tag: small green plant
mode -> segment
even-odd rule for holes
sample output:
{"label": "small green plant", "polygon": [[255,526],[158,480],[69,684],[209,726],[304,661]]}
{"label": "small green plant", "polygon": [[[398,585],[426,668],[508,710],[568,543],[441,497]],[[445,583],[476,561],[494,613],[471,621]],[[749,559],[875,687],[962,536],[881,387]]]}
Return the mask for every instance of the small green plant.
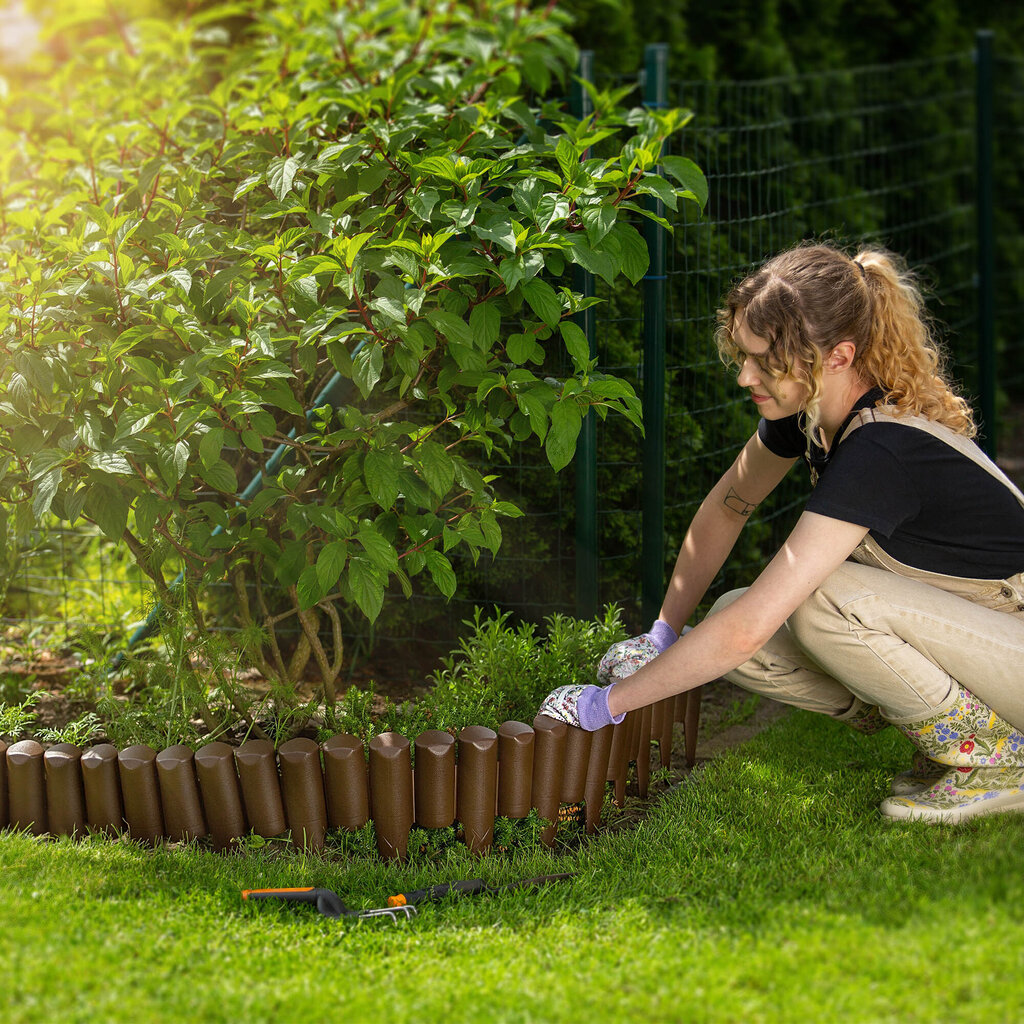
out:
{"label": "small green plant", "polygon": [[476,608],[473,619],[464,623],[470,631],[453,654],[442,660],[442,668],[432,677],[433,689],[416,703],[395,709],[387,725],[410,736],[423,729],[444,729],[455,732],[466,725],[477,724],[496,729],[506,719],[531,722],[543,697],[558,685],[594,682],[594,668],[609,645],[626,636],[618,606],[607,606],[602,617],[588,622],[557,614],[545,618],[543,631],[527,621],[512,626],[510,614],[495,610],[491,617],[485,617],[482,609]]}
{"label": "small green plant", "polygon": [[359,829],[351,830],[341,829],[328,832],[326,839],[326,846],[328,850],[335,854],[347,857],[362,858],[373,858],[377,856],[377,844],[374,823],[371,819]]}
{"label": "small green plant", "polygon": [[535,809],[531,809],[528,815],[521,819],[514,819],[503,816],[496,817],[494,824],[493,849],[503,853],[512,853],[522,850],[530,850],[538,848],[541,842],[541,833],[548,823],[539,816]]}
{"label": "small green plant", "polygon": [[63,727],[42,729],[37,732],[37,738],[43,743],[64,743],[71,744],[81,747],[93,742],[98,735],[103,731],[103,724],[95,712],[87,712]]}
{"label": "small green plant", "polygon": [[32,729],[37,723],[36,713],[33,709],[40,702],[44,695],[41,691],[34,691],[26,696],[20,703],[12,704],[0,702],[0,736],[12,740],[16,740]]}
{"label": "small green plant", "polygon": [[411,861],[420,860],[432,861],[438,859],[445,851],[457,847],[459,839],[456,827],[454,825],[441,828],[427,828],[415,827],[409,832],[408,847]]}

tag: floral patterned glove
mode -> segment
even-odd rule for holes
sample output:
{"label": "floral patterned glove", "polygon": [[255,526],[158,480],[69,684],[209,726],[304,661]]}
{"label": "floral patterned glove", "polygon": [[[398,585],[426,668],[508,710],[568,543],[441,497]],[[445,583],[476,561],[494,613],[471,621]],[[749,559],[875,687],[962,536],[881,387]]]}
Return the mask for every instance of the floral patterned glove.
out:
{"label": "floral patterned glove", "polygon": [[602,688],[592,685],[577,685],[559,686],[541,703],[539,713],[587,731],[595,731],[607,725],[621,723],[626,715],[612,717],[608,705],[608,696],[612,686]]}
{"label": "floral patterned glove", "polygon": [[[661,620],[657,620],[648,633],[613,644],[602,658],[597,670],[598,683],[609,684],[627,677],[651,661],[675,642],[678,637],[673,628]],[[683,630],[684,634],[692,628],[687,626]]]}

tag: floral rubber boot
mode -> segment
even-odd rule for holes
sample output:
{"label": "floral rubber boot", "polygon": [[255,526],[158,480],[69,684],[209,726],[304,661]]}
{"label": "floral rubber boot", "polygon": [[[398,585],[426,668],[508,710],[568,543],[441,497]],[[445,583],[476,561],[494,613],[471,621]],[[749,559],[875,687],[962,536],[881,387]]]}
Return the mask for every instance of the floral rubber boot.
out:
{"label": "floral rubber boot", "polygon": [[928,787],[910,795],[888,797],[880,806],[882,814],[891,818],[953,823],[982,815],[1024,810],[1024,736],[958,682],[954,682],[953,698],[942,711],[920,722],[896,725],[925,757],[947,767],[945,772]]}
{"label": "floral rubber boot", "polygon": [[948,770],[949,766],[935,761],[916,750],[912,757],[910,769],[899,774],[892,780],[891,791],[893,796],[908,796],[929,788],[943,776]]}
{"label": "floral rubber boot", "polygon": [[835,718],[854,730],[866,735],[872,735],[884,729],[889,727],[890,723],[884,718],[880,709],[877,705],[870,705],[856,697],[851,707]]}

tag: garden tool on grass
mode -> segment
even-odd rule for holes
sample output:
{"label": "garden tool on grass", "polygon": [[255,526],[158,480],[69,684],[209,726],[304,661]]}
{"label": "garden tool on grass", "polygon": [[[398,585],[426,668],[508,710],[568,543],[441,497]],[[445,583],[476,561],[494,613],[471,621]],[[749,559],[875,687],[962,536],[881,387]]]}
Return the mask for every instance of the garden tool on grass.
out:
{"label": "garden tool on grass", "polygon": [[344,917],[362,920],[387,917],[397,924],[400,915],[408,918],[416,914],[416,907],[403,905],[382,907],[361,911],[352,910],[345,905],[335,892],[324,888],[304,887],[243,890],[241,895],[244,900],[262,900],[271,899],[314,904],[319,913],[327,917],[335,919]]}
{"label": "garden tool on grass", "polygon": [[415,905],[423,902],[438,900],[449,894],[460,895],[469,895],[481,893],[493,893],[506,890],[539,886],[552,882],[566,880],[575,877],[573,873],[562,873],[535,877],[507,884],[494,886],[489,885],[482,879],[477,878],[436,885],[431,887],[392,895],[387,900],[389,907],[397,909],[414,909]]}

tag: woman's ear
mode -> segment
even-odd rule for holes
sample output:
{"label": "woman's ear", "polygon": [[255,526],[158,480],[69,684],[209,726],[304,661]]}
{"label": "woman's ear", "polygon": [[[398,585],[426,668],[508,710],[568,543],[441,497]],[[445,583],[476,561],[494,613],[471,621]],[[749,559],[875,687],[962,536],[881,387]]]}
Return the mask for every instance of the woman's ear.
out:
{"label": "woman's ear", "polygon": [[832,372],[840,372],[851,366],[856,356],[856,346],[853,341],[848,339],[838,342],[829,353],[824,362],[825,368]]}

